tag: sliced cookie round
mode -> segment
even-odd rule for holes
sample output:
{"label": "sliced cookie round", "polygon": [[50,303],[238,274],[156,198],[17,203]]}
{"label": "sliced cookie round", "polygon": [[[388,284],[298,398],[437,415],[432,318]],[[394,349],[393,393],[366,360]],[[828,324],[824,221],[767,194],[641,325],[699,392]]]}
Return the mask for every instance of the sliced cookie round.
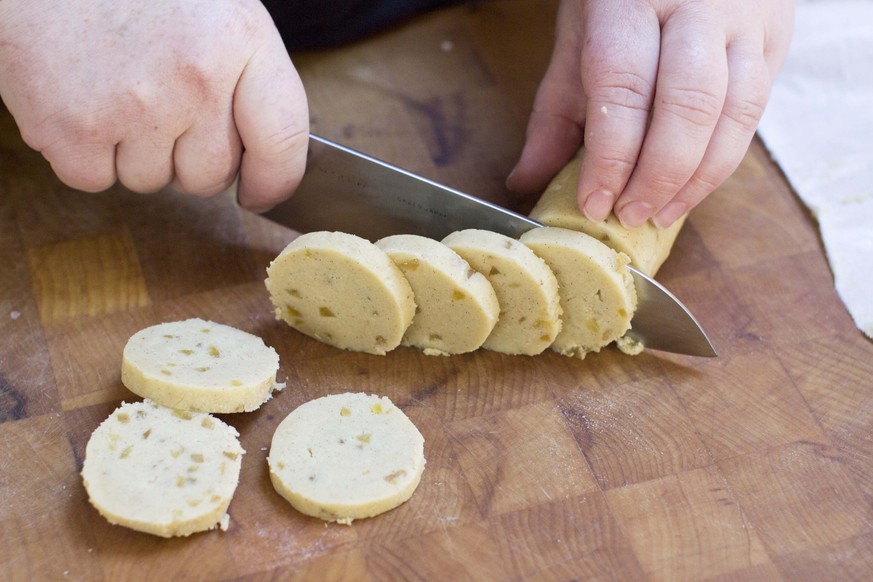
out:
{"label": "sliced cookie round", "polygon": [[490,334],[498,318],[499,306],[493,287],[483,275],[475,270],[459,255],[438,241],[417,235],[394,235],[377,241],[376,245],[388,254],[403,273],[412,288],[416,305],[415,315],[402,340],[402,344],[419,348],[429,355],[444,355],[466,353],[478,349]]}
{"label": "sliced cookie round", "polygon": [[561,328],[561,311],[557,282],[554,275],[545,263],[530,249],[516,240],[498,233],[475,229],[469,229],[449,234],[442,242],[461,256],[475,269],[486,276],[495,291],[500,309],[499,318],[492,332],[482,345],[486,348],[500,353],[531,355],[539,354],[553,343]]}
{"label": "sliced cookie round", "polygon": [[408,417],[387,398],[361,393],[345,393],[322,397],[303,404],[293,411],[279,424],[273,437],[268,459],[271,480],[276,490],[301,513],[328,521],[350,524],[352,520],[375,516],[398,506],[409,499],[420,481],[425,463],[422,435]]}
{"label": "sliced cookie round", "polygon": [[208,414],[175,410],[149,401],[123,404],[95,429],[87,444],[81,475],[91,503],[109,522],[162,537],[185,536],[219,526],[226,530],[228,519],[226,512],[238,483],[243,453],[236,430]]}
{"label": "sliced cookie round", "polygon": [[400,270],[382,250],[363,238],[340,232],[312,232],[300,236],[290,243],[269,266],[266,283],[277,317],[304,334],[338,348],[383,355],[398,346],[414,315],[415,307],[412,289]]}
{"label": "sliced cookie round", "polygon": [[622,337],[631,328],[631,321],[636,305],[636,293],[632,277],[627,268],[629,260],[625,254],[616,252],[591,236],[580,232],[554,227],[533,228],[519,238],[548,264],[558,280],[563,311],[563,328],[551,348],[564,355],[582,358],[588,353],[598,351],[604,346]]}
{"label": "sliced cookie round", "polygon": [[226,413],[252,411],[269,399],[273,390],[282,387],[275,382],[279,364],[278,354],[258,337],[230,326],[195,318],[182,321],[159,324],[139,331],[128,340],[123,352],[121,376],[123,384],[135,394],[172,408],[204,412]]}

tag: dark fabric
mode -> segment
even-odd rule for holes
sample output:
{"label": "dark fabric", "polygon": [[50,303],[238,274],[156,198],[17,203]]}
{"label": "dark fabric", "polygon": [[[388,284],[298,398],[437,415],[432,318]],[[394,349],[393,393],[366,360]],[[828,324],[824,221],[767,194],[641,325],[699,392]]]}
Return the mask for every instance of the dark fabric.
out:
{"label": "dark fabric", "polygon": [[329,47],[355,41],[386,27],[418,14],[441,7],[459,3],[464,0],[262,0],[275,22],[289,50],[294,51]]}

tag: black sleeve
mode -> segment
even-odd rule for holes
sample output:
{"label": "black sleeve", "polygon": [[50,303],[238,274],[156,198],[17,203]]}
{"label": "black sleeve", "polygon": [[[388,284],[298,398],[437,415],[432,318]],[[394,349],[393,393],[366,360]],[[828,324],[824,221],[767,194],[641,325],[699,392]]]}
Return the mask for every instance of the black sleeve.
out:
{"label": "black sleeve", "polygon": [[464,0],[261,0],[272,16],[290,51],[322,48],[352,42],[393,24],[421,13],[441,7],[459,3]]}

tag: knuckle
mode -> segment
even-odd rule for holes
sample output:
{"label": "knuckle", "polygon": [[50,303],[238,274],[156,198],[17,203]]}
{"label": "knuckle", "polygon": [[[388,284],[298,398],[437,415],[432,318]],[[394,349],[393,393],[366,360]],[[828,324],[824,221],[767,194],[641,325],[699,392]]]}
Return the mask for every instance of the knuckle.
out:
{"label": "knuckle", "polygon": [[630,173],[636,165],[636,158],[628,155],[627,152],[610,150],[593,153],[592,160],[597,169],[609,175],[622,174]]}
{"label": "knuckle", "polygon": [[620,107],[637,110],[648,111],[650,106],[653,89],[652,84],[641,76],[634,73],[620,73],[615,71],[598,74],[585,89],[591,98],[597,102],[605,102],[614,104]]}
{"label": "knuckle", "polygon": [[720,114],[723,106],[723,98],[714,92],[700,87],[676,87],[666,92],[659,100],[658,105],[662,111],[679,118],[695,126],[702,127],[708,127],[714,125]]}
{"label": "knuckle", "polygon": [[648,190],[654,193],[661,194],[674,194],[680,190],[689,180],[690,173],[679,168],[661,166],[657,172],[650,175],[646,185]]}
{"label": "knuckle", "polygon": [[260,154],[275,159],[284,159],[291,156],[305,152],[308,140],[308,130],[297,124],[283,126],[280,130],[271,133],[267,135],[260,145]]}

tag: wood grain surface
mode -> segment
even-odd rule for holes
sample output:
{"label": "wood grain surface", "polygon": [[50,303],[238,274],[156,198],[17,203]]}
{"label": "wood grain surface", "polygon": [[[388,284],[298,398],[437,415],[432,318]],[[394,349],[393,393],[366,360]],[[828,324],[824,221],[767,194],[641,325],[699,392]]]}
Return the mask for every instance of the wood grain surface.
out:
{"label": "wood grain surface", "polygon": [[[403,347],[383,357],[343,352],[306,338],[274,319],[264,286],[265,266],[295,234],[236,209],[227,195],[205,200],[164,192],[143,197],[118,187],[98,195],[73,192],[55,180],[46,162],[22,143],[9,113],[0,113],[0,578],[10,580],[223,579],[378,580],[701,580],[869,580],[873,575],[873,347],[855,328],[836,295],[815,225],[757,140],[734,176],[693,212],[658,278],[693,310],[717,344],[719,359],[695,359],[650,352],[631,358],[611,348],[580,361],[548,353],[535,357],[513,357],[482,351],[463,356],[431,357]],[[428,15],[354,46],[294,56],[308,89],[314,131],[473,194],[517,208],[530,204],[508,196],[502,185],[520,149],[532,98],[550,54],[555,2],[516,0],[477,4]],[[246,454],[228,529],[166,541],[106,523],[88,503],[79,474],[89,433],[124,399],[135,399],[120,382],[121,351],[130,334],[153,323],[197,316],[233,325],[259,335],[278,350],[287,389],[255,413],[221,416],[239,430]],[[351,390],[386,394],[407,413],[425,435],[427,466],[419,489],[408,503],[381,516],[342,527],[300,515],[272,490],[265,461],[274,428],[294,407],[313,397]]]}

